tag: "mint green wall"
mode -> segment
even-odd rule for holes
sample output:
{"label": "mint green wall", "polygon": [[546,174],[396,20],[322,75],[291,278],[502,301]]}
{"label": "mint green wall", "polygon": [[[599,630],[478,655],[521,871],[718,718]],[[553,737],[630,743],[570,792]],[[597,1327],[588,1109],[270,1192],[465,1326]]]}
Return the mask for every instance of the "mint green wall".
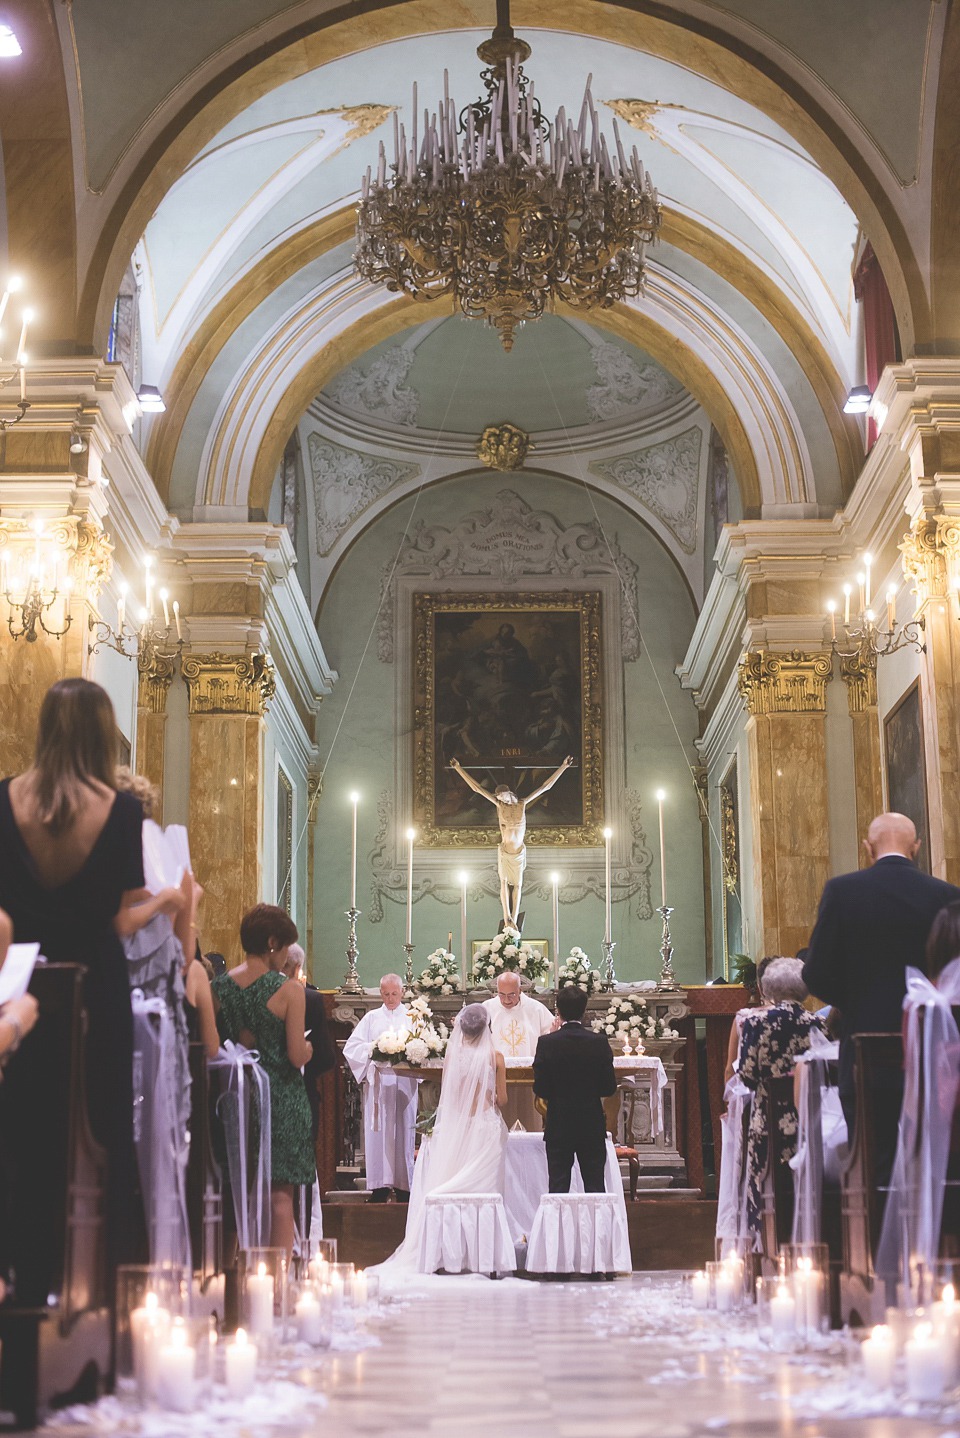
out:
{"label": "mint green wall", "polygon": [[[421,492],[418,504],[410,497],[380,517],[351,548],[331,581],[318,614],[318,631],[328,659],[341,678],[321,708],[318,739],[325,780],[317,814],[315,887],[314,980],[326,988],[339,984],[345,971],[346,921],[343,914],[349,903],[350,790],[360,791],[358,905],[363,914],[358,923],[361,980],[371,986],[385,970],[402,968],[405,906],[383,897],[384,920],[370,922],[370,854],[378,826],[377,805],[383,789],[394,793],[396,668],[378,660],[375,628],[382,568],[393,560],[405,524],[453,524],[465,513],[493,503],[496,492],[508,485],[534,508],[552,512],[565,527],[596,518],[638,567],[638,606],[644,649],[637,660],[623,665],[627,785],[643,794],[643,826],[654,857],[651,880],[653,906],[660,902],[655,789],[666,789],[667,867],[674,915],[675,969],[683,981],[704,981],[703,877],[701,828],[688,764],[696,761],[697,716],[691,697],[681,690],[673,668],[683,658],[695,621],[694,607],[683,579],[657,538],[622,507],[569,481],[524,472],[516,475],[484,474],[449,480]],[[660,920],[636,917],[637,896],[614,904],[615,963],[621,979],[655,978],[659,973]],[[603,900],[590,894],[578,903],[560,905],[561,954],[578,942],[599,968],[603,930]],[[453,930],[459,948],[459,907],[427,896],[415,904],[413,921],[418,963]],[[495,897],[470,903],[468,939],[489,938],[496,930],[500,909]],[[550,937],[550,904],[538,900],[525,888],[526,937]],[[458,869],[495,865],[494,849],[452,858],[450,882]],[[552,865],[528,848],[528,883]],[[411,655],[398,655],[395,663],[412,663]],[[408,817],[393,816],[402,832]],[[595,871],[602,875],[602,854]]]}

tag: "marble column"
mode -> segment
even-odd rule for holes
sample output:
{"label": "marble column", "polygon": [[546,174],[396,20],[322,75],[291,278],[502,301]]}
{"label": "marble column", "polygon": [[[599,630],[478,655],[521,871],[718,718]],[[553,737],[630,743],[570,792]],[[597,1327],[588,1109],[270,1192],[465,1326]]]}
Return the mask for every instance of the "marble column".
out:
{"label": "marble column", "polygon": [[240,960],[239,924],[244,912],[260,899],[263,801],[263,713],[275,687],[273,671],[262,655],[214,654],[190,654],[182,660],[182,673],[187,685],[190,728],[190,791],[188,824],[194,869],[205,891],[198,922],[203,950],[222,952],[231,966]]}
{"label": "marble column", "polygon": [[839,664],[841,677],[845,681],[853,738],[855,795],[859,862],[861,869],[869,863],[862,846],[872,818],[884,810],[881,742],[877,687],[877,659],[874,653],[860,652],[853,655],[841,656]]}
{"label": "marble column", "polygon": [[923,620],[925,648],[920,657],[920,687],[923,722],[931,869],[934,874],[954,884],[960,883],[960,806],[956,803],[960,785],[960,708],[957,701],[960,678],[960,622],[957,583],[960,578],[960,518],[944,514],[917,518],[901,547],[905,575],[913,584],[917,599],[916,616]]}
{"label": "marble column", "polygon": [[826,764],[826,686],[833,670],[829,651],[793,651],[787,653],[751,652],[744,657],[739,667],[739,686],[749,713],[747,728],[752,816],[754,885],[760,925],[758,954],[791,956],[808,941],[822,889],[830,873],[830,859]]}
{"label": "marble column", "polygon": [[138,703],[135,772],[148,778],[157,791],[158,801],[154,807],[154,819],[162,825],[162,802],[164,775],[167,699],[174,672],[174,661],[172,657],[153,655],[138,662]]}

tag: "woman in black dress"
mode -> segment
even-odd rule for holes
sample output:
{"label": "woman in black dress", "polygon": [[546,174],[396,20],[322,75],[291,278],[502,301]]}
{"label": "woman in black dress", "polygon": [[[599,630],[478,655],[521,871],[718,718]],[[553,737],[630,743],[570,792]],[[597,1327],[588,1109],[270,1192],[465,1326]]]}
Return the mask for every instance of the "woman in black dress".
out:
{"label": "woman in black dress", "polygon": [[[108,1152],[106,1231],[108,1268],[134,1258],[144,1223],[138,1200],[132,1126],[132,1021],[126,964],[118,932],[128,932],[147,918],[142,866],[142,806],[133,796],[116,792],[117,730],[111,701],[102,687],[80,678],[59,681],[47,692],[41,709],[34,764],[26,773],[0,783],[0,905],[11,916],[16,942],[38,942],[47,961],[85,965],[84,996],[88,1019],[86,1039],[86,1101],[93,1135]],[[56,1199],[44,1177],[46,1145],[34,1133],[28,1173],[21,1172],[13,1198],[11,1258],[42,1246]],[[44,1263],[19,1276],[18,1300],[46,1303]],[[4,1114],[5,1141],[29,1142],[30,1135],[15,1135],[16,1115]]]}

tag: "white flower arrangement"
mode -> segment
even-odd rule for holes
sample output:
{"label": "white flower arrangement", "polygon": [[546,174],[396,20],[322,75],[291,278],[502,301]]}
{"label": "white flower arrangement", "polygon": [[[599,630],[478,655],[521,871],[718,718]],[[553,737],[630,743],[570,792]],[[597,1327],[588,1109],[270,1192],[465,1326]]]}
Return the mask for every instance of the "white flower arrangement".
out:
{"label": "white flower arrangement", "polygon": [[370,1053],[371,1059],[376,1062],[405,1063],[415,1067],[422,1065],[427,1059],[443,1057],[449,1036],[449,1031],[443,1023],[435,1024],[432,1012],[425,998],[419,997],[408,1003],[405,1026],[397,1030],[387,1029],[371,1044]]}
{"label": "white flower arrangement", "polygon": [[574,946],[565,962],[560,967],[558,973],[558,984],[560,988],[571,986],[579,988],[589,995],[601,984],[601,976],[599,972],[591,968],[587,954],[579,946]]}
{"label": "white flower arrangement", "polygon": [[427,964],[414,983],[414,991],[426,991],[445,995],[461,991],[461,975],[459,962],[453,952],[439,948],[427,956]]}
{"label": "white flower arrangement", "polygon": [[605,1014],[593,1021],[592,1027],[595,1031],[604,1033],[612,1040],[618,1040],[625,1045],[636,1047],[638,1052],[642,1051],[644,1040],[653,1040],[679,1038],[678,1032],[664,1024],[660,1017],[651,1017],[645,1000],[637,995],[613,997]]}
{"label": "white flower arrangement", "polygon": [[528,978],[533,984],[542,983],[549,975],[549,966],[541,950],[528,943],[522,941],[519,932],[513,927],[508,926],[490,942],[481,945],[476,954],[473,965],[473,977],[476,984],[482,984],[504,972],[517,972],[520,976]]}

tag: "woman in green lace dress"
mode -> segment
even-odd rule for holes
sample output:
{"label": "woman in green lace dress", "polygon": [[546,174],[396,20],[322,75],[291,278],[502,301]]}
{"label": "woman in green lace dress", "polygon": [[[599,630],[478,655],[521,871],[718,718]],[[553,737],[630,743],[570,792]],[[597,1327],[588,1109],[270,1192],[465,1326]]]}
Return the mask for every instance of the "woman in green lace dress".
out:
{"label": "woman in green lace dress", "polygon": [[316,1175],[310,1110],[300,1069],[312,1057],[312,1045],[305,1038],[305,994],[301,985],[281,972],[290,944],[297,941],[297,928],[282,908],[261,904],[248,911],[241,923],[240,935],[245,957],[244,962],[216,980],[211,987],[218,1007],[217,1019],[220,1036],[256,1049],[270,1081],[272,1218],[271,1244],[291,1252],[294,1238],[294,1189],[300,1185],[312,1185]]}

